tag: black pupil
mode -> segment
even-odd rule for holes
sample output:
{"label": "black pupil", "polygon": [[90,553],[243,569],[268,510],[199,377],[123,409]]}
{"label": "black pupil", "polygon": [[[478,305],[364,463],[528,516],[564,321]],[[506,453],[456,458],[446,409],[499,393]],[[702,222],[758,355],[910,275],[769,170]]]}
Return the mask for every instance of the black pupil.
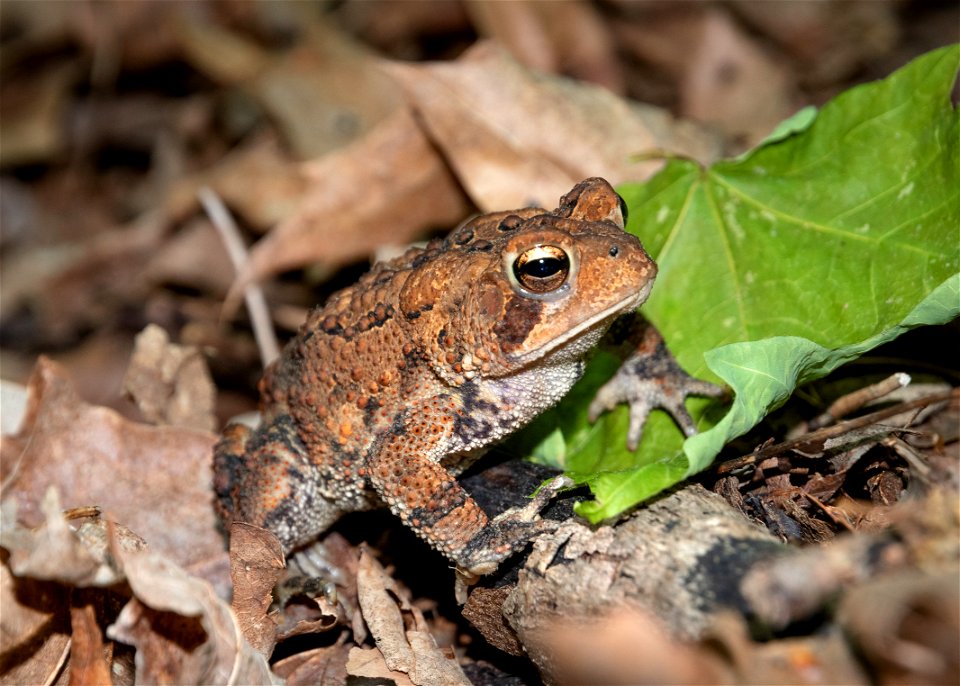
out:
{"label": "black pupil", "polygon": [[551,276],[563,269],[566,261],[553,257],[542,257],[526,262],[523,266],[523,271],[528,275],[535,278],[546,278]]}

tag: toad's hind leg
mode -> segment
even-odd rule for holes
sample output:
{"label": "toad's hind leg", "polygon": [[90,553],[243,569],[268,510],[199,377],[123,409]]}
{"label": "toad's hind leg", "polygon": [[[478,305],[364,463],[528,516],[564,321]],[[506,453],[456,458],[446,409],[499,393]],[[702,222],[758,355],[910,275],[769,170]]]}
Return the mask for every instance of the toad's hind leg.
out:
{"label": "toad's hind leg", "polygon": [[249,523],[269,530],[277,536],[285,552],[314,539],[337,520],[340,510],[320,493],[321,476],[315,463],[310,459],[291,418],[284,415],[255,430],[239,424],[228,425],[214,451],[214,486],[216,494],[216,509],[225,530],[235,521]]}

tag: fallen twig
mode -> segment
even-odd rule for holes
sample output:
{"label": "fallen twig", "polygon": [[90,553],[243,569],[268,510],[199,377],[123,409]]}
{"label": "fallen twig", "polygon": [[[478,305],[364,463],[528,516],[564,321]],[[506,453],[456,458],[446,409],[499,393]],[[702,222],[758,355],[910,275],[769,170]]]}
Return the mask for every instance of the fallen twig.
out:
{"label": "fallen twig", "polygon": [[[199,199],[219,234],[234,267],[235,272],[239,274],[248,259],[248,253],[230,213],[217,194],[208,187],[201,187],[198,192]],[[279,356],[279,346],[262,289],[255,282],[244,287],[244,297],[264,368]]]}
{"label": "fallen twig", "polygon": [[772,457],[780,455],[808,444],[821,442],[870,425],[896,415],[933,404],[960,398],[960,388],[951,391],[932,395],[906,402],[866,415],[811,432],[797,438],[776,444],[762,447],[752,453],[721,463],[716,470],[720,475],[734,472]]}

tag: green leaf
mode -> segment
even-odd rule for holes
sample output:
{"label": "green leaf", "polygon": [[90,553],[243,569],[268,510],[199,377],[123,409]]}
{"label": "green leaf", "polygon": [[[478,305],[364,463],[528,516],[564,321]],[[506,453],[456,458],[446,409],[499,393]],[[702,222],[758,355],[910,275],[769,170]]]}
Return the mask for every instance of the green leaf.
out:
{"label": "green leaf", "polygon": [[586,378],[561,405],[534,425],[520,445],[552,432],[550,446],[540,446],[539,459],[563,466],[578,481],[589,484],[597,500],[580,504],[579,512],[593,521],[611,517],[708,465],[727,441],[751,428],[800,384],[818,377],[913,326],[943,322],[960,314],[956,275],[960,269],[960,129],[949,98],[960,61],[959,46],[950,46],[919,58],[885,80],[851,89],[823,107],[812,120],[792,118],[764,143],[739,159],[720,162],[705,170],[691,161],[673,160],[651,181],[619,188],[630,209],[629,230],[639,236],[660,266],[657,283],[643,313],[658,326],[680,363],[693,375],[729,383],[737,396],[728,414],[706,399],[691,400],[688,407],[706,431],[686,441],[667,416],[654,412],[637,453],[625,450],[626,410],[622,407],[591,426],[584,416],[592,391],[611,374],[610,360],[590,364]]}
{"label": "green leaf", "polygon": [[802,132],[808,128],[816,118],[818,111],[816,107],[811,105],[803,108],[790,117],[779,124],[762,142],[763,145],[780,141],[796,133]]}
{"label": "green leaf", "polygon": [[706,468],[729,439],[745,433],[770,411],[783,404],[797,385],[822,377],[841,365],[917,326],[943,324],[960,315],[960,272],[947,279],[906,316],[898,325],[890,327],[867,339],[834,349],[825,348],[806,338],[786,336],[728,345],[706,352],[708,366],[735,390],[736,396],[733,407],[718,425],[687,440],[683,447],[693,472]]}

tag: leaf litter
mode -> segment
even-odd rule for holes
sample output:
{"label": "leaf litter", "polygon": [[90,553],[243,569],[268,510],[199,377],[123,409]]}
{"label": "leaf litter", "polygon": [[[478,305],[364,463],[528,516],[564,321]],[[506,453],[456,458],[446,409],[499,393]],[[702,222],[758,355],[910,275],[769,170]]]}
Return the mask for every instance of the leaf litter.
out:
{"label": "leaf litter", "polygon": [[[278,320],[295,326],[298,313],[350,279],[355,266],[381,249],[447,230],[471,212],[552,201],[584,175],[636,182],[656,171],[662,151],[707,163],[760,139],[798,102],[822,103],[862,69],[876,77],[892,72],[899,28],[888,3],[781,8],[789,21],[751,2],[679,7],[573,2],[554,14],[528,3],[438,2],[419,12],[411,4],[342,2],[320,19],[297,3],[51,5],[42,12],[12,1],[3,11],[17,26],[4,39],[0,343],[3,347],[2,531],[0,683],[106,682],[345,683],[349,675],[412,683],[465,683],[516,665],[476,650],[484,639],[460,625],[451,635],[441,592],[417,584],[429,562],[412,575],[358,551],[356,534],[326,536],[327,559],[284,561],[264,531],[237,533],[229,559],[211,512],[209,455],[217,422],[252,407],[250,389],[259,375],[255,350],[242,318],[226,327],[217,318],[233,274],[196,200],[197,189],[210,185],[229,205],[255,247],[242,281],[304,270],[266,285]],[[633,681],[795,681],[825,672],[844,682],[864,682],[864,663],[883,679],[932,681],[956,672],[956,502],[941,491],[956,487],[956,397],[926,417],[898,417],[772,452],[790,438],[774,428],[726,457],[757,456],[727,472],[717,471],[713,485],[746,515],[788,540],[820,544],[753,579],[758,612],[787,634],[831,606],[826,625],[847,631],[758,642],[738,616],[720,622],[699,642],[679,642],[663,632],[660,619],[626,614],[599,618],[596,631],[559,625],[550,645],[574,681],[607,674]],[[9,379],[28,385],[24,424],[7,432]],[[128,377],[133,403],[120,398],[119,381],[135,334],[151,322],[167,331],[147,330]],[[29,380],[24,372],[38,352],[49,352],[83,383],[74,391],[63,366],[42,357]],[[529,71],[522,64],[599,83],[631,100],[587,84]],[[306,583],[315,570],[339,570],[336,587]],[[781,576],[795,569],[824,570],[817,580]],[[205,370],[204,357],[214,371],[216,398]],[[819,429],[792,418],[801,433]]]}

